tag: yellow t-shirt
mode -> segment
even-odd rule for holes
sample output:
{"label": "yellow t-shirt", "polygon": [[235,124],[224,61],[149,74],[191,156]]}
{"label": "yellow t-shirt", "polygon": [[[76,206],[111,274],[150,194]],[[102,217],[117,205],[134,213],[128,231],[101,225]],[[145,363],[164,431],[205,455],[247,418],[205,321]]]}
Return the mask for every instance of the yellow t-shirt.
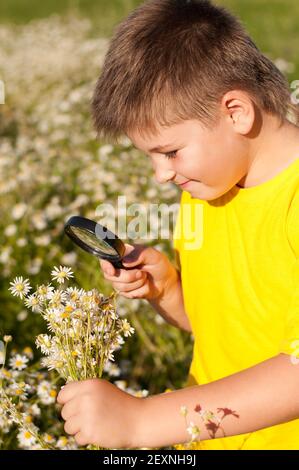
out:
{"label": "yellow t-shirt", "polygon": [[[193,356],[189,374],[189,383],[206,384],[255,365],[280,353],[291,354],[298,362],[299,352],[299,157],[273,178],[257,186],[249,188],[233,187],[230,191],[213,201],[205,201],[194,198],[187,192],[183,191],[173,239],[173,246],[177,251],[176,258],[180,266],[185,309],[190,321],[194,338]],[[299,418],[293,421],[246,434],[203,441],[196,445],[196,449],[299,449]]]}

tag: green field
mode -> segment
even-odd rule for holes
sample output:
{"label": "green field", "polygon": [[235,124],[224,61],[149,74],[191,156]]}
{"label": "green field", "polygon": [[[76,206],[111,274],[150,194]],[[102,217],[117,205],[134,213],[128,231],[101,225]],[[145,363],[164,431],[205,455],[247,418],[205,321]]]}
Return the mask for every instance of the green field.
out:
{"label": "green field", "polygon": [[[296,66],[290,75],[291,80],[299,76],[299,58],[296,48],[298,39],[299,1],[293,0],[217,0],[217,3],[226,6],[239,16],[260,48],[272,58],[282,58]],[[61,14],[76,11],[81,15],[91,18],[94,25],[94,34],[102,36],[111,36],[114,26],[136,6],[141,3],[140,0],[48,0],[41,1],[36,0],[3,0],[0,4],[0,22],[8,22],[23,23],[35,18],[46,17],[54,13]]]}

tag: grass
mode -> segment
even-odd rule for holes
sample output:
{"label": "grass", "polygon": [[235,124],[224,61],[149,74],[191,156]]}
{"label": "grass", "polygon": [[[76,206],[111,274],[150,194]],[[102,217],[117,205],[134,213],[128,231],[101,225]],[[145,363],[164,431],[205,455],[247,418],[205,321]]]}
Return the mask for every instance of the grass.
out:
{"label": "grass", "polygon": [[[217,4],[227,7],[240,18],[261,50],[273,59],[280,57],[295,65],[295,70],[289,75],[289,79],[293,80],[299,77],[299,57],[297,53],[298,35],[299,1],[292,0],[215,0]],[[10,22],[18,24],[26,23],[32,19],[46,17],[52,14],[66,14],[70,12],[76,12],[81,15],[91,18],[94,26],[94,35],[110,37],[113,32],[113,28],[137,6],[143,1],[137,0],[44,0],[5,0],[0,3],[0,22]]]}

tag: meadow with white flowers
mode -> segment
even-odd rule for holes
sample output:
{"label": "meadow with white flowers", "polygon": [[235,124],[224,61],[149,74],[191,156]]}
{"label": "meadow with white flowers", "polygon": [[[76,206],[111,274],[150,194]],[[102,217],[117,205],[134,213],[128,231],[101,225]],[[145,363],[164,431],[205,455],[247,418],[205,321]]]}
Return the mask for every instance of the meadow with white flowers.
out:
{"label": "meadow with white flowers", "polygon": [[[151,203],[168,205],[179,201],[179,189],[171,184],[157,185],[149,160],[132,146],[126,138],[117,146],[97,141],[90,117],[90,100],[109,41],[98,32],[111,33],[113,20],[98,22],[80,14],[64,15],[53,14],[21,23],[16,0],[11,0],[10,9],[0,5],[0,78],[5,86],[5,104],[0,104],[0,195],[1,199],[0,240],[0,449],[77,449],[76,442],[64,433],[56,398],[60,386],[67,380],[102,376],[130,393],[143,396],[183,387],[186,381],[192,352],[192,336],[169,325],[144,301],[139,299],[129,300],[115,294],[104,279],[97,259],[75,247],[63,232],[64,223],[73,214],[95,219],[96,206],[105,202],[116,206],[117,196],[125,195],[129,204],[138,202],[146,207]],[[261,28],[262,16],[255,17],[254,13],[277,3],[272,1],[242,1],[251,31],[264,42],[265,50],[292,81],[299,77],[299,61],[294,59],[292,38],[295,33],[294,18],[287,9],[276,13],[275,29],[267,20]],[[164,252],[174,261],[171,239],[158,239],[148,242]],[[200,433],[195,424],[186,421],[193,439]],[[19,25],[11,23],[13,6]],[[88,347],[84,349],[82,335],[88,336]],[[230,0],[227,6],[235,6],[241,2]],[[291,0],[292,8],[298,9],[298,3]],[[279,40],[276,29],[284,31]],[[39,2],[44,8],[49,2]],[[187,410],[182,410],[183,416],[187,417]]]}
{"label": "meadow with white flowers", "polygon": [[[48,334],[45,322],[40,313],[39,299],[44,289],[40,287],[40,294],[32,294],[28,284],[44,286],[45,292],[50,296],[49,272],[59,277],[60,266],[75,270],[78,291],[97,289],[102,295],[111,296],[112,287],[104,279],[97,259],[76,247],[63,233],[64,222],[72,215],[81,215],[94,219],[97,206],[103,202],[116,205],[117,195],[125,195],[129,204],[136,202],[145,204],[165,202],[170,204],[179,200],[178,188],[170,184],[161,186],[155,183],[149,161],[125,139],[118,146],[97,142],[91,121],[89,107],[92,93],[108,43],[107,39],[91,38],[91,21],[75,17],[61,18],[55,16],[42,20],[37,20],[23,26],[0,25],[0,77],[6,85],[6,103],[0,106],[0,136],[1,140],[0,177],[1,210],[0,295],[1,308],[0,323],[0,336],[11,335],[14,339],[8,343],[8,360],[1,376],[7,380],[8,397],[28,402],[22,412],[28,422],[34,421],[34,413],[42,413],[42,427],[50,440],[61,446],[61,427],[55,403],[57,375],[46,369],[46,363],[40,364],[41,351],[35,346],[35,337]],[[158,393],[167,389],[181,387],[185,381],[191,357],[192,343],[190,335],[169,325],[143,300],[118,297],[116,310],[120,318],[126,317],[135,330],[135,336],[123,345],[114,362],[110,360],[106,363],[104,371],[110,379],[121,387],[141,393]],[[13,431],[6,421],[0,421],[0,441],[3,448],[19,448],[40,445],[27,434],[18,433],[16,425]],[[174,258],[170,240],[160,239],[148,241]],[[35,407],[45,406],[38,393],[44,382],[44,394],[51,394],[45,411]],[[16,293],[22,284],[24,303],[9,291],[12,286]],[[47,336],[40,336],[38,346],[45,347]],[[30,411],[32,403],[36,406]]]}

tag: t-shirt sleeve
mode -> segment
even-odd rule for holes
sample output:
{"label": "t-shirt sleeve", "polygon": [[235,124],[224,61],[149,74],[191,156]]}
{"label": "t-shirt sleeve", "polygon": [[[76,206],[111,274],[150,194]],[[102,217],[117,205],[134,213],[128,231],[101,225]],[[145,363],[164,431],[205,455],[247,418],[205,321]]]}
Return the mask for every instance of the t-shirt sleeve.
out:
{"label": "t-shirt sleeve", "polygon": [[280,352],[286,353],[293,356],[294,360],[299,361],[299,187],[293,199],[288,212],[287,223],[287,235],[289,243],[294,255],[294,261],[292,273],[292,290],[293,294],[287,310],[286,315],[284,338],[281,344]]}

